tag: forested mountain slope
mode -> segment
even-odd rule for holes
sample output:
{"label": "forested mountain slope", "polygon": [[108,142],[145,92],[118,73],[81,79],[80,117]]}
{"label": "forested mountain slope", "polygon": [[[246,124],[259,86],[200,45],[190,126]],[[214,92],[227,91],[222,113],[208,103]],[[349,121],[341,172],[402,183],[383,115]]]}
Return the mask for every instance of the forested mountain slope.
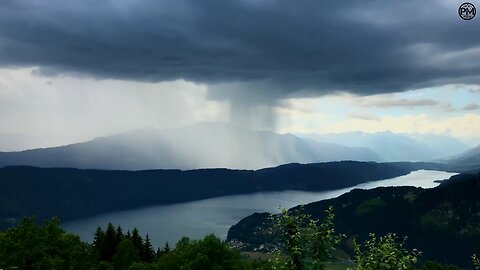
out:
{"label": "forested mountain slope", "polygon": [[[463,174],[453,177],[448,181],[433,189],[426,189],[410,187],[398,187],[378,188],[371,190],[354,190],[337,198],[312,203],[304,206],[305,212],[316,218],[322,218],[325,210],[330,206],[334,207],[336,216],[335,221],[335,227],[338,232],[351,236],[356,236],[361,242],[371,233],[382,235],[392,231],[400,236],[408,236],[408,243],[411,248],[416,248],[423,251],[422,259],[431,259],[443,262],[464,265],[469,262],[469,257],[480,250],[480,174],[474,174]],[[271,233],[271,221],[268,213],[257,213],[244,219],[229,229],[228,240],[236,239],[247,244],[247,247],[252,248],[264,243],[276,243],[276,235]]]}

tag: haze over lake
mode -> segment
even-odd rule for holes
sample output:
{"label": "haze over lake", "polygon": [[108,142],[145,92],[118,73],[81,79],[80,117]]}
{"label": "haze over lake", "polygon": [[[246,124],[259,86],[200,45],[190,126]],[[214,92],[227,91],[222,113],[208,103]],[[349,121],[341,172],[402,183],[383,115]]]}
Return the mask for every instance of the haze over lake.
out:
{"label": "haze over lake", "polygon": [[133,210],[106,213],[101,215],[85,218],[64,223],[63,227],[68,231],[80,235],[83,240],[91,241],[97,225],[104,227],[110,222],[115,225],[120,225],[125,231],[137,227],[142,235],[148,233],[154,246],[162,245],[166,242],[172,245],[184,236],[194,239],[199,239],[208,234],[212,233],[225,240],[229,228],[243,218],[255,212],[277,212],[279,207],[288,208],[301,204],[337,197],[355,188],[369,189],[384,186],[413,186],[425,188],[433,188],[439,184],[433,181],[446,179],[457,174],[442,171],[418,170],[402,176],[389,179],[369,182],[343,189],[321,192],[292,191],[272,192],[265,192],[243,195],[228,196],[177,204],[141,208]]}

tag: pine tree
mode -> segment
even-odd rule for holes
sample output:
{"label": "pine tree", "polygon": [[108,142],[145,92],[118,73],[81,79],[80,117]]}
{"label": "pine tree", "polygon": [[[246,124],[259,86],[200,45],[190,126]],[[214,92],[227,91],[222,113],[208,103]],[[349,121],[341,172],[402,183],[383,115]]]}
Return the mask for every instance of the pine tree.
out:
{"label": "pine tree", "polygon": [[143,261],[151,263],[152,261],[153,263],[154,256],[154,252],[153,247],[150,240],[149,235],[147,234],[144,242],[142,251],[141,256]]}
{"label": "pine tree", "polygon": [[163,254],[162,249],[161,249],[158,247],[155,253],[155,255],[157,259],[161,257]]}
{"label": "pine tree", "polygon": [[170,251],[171,250],[169,246],[168,242],[166,242],[165,247],[163,249],[164,254],[168,254]]}
{"label": "pine tree", "polygon": [[105,239],[101,254],[101,260],[110,261],[111,261],[113,256],[115,252],[117,242],[116,241],[116,231],[114,227],[111,223],[109,223],[105,232]]}
{"label": "pine tree", "polygon": [[98,226],[94,235],[93,246],[93,247],[98,250],[102,247],[105,237],[105,233],[100,226],[99,227]]}
{"label": "pine tree", "polygon": [[121,227],[122,226],[118,226],[116,230],[115,246],[117,246],[124,238],[123,231]]}
{"label": "pine tree", "polygon": [[168,243],[167,241],[163,249],[159,248],[157,248],[156,254],[155,254],[157,258],[159,258],[169,253],[170,252],[170,248]]}
{"label": "pine tree", "polygon": [[143,244],[143,240],[139,233],[138,229],[136,228],[134,228],[132,232],[132,234],[131,239],[135,247],[140,251],[142,250]]}

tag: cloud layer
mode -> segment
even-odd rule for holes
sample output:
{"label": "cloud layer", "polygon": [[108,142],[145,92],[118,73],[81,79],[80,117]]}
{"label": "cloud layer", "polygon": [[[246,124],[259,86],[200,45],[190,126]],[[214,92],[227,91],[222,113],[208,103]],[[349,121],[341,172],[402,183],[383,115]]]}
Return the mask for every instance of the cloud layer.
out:
{"label": "cloud layer", "polygon": [[179,79],[208,84],[211,98],[245,98],[244,91],[252,93],[246,101],[264,103],[284,97],[320,95],[335,91],[346,91],[362,95],[394,92],[447,83],[466,83],[475,84],[480,82],[480,40],[478,20],[464,21],[458,18],[456,1],[440,0],[417,1],[411,0],[400,1],[388,0],[383,1],[241,0],[230,1],[218,0],[170,0],[70,1],[50,0],[44,1],[6,0],[0,2],[0,66],[38,66],[41,74],[54,74],[68,72],[103,78],[112,78],[154,82]]}

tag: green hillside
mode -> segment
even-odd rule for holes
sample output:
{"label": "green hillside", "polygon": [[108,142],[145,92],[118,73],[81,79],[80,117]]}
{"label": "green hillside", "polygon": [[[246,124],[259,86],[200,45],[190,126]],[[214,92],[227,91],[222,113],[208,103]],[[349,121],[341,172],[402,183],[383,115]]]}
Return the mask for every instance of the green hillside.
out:
{"label": "green hillside", "polygon": [[[410,187],[400,187],[378,188],[371,190],[354,190],[337,198],[313,203],[304,206],[305,212],[316,218],[322,218],[324,210],[333,205],[336,215],[335,226],[339,232],[350,236],[343,245],[344,250],[350,250],[349,241],[353,236],[362,241],[372,232],[381,235],[392,232],[402,236],[409,236],[408,244],[422,251],[422,260],[433,260],[465,266],[469,261],[469,257],[480,249],[480,174],[464,174],[453,177],[448,181],[436,188],[430,189],[425,189]],[[256,213],[244,219],[230,229],[228,235],[228,240],[238,242],[246,250],[258,248],[261,244],[274,244],[279,240],[271,228],[272,223],[268,213]]]}

